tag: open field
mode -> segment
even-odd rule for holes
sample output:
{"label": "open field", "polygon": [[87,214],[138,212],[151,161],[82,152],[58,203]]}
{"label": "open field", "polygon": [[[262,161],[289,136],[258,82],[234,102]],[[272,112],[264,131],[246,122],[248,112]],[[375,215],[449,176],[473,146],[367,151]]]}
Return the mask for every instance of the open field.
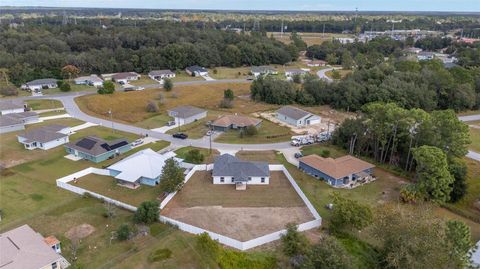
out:
{"label": "open field", "polygon": [[195,173],[189,181],[161,213],[166,216],[228,236],[241,240],[247,240],[282,229],[290,222],[301,223],[314,219],[313,217],[282,172],[271,172],[270,184],[265,186],[253,185],[248,185],[246,191],[236,191],[234,185],[212,185],[211,172],[202,171]]}
{"label": "open field", "polygon": [[209,150],[209,149],[202,148],[198,148],[189,146],[188,147],[184,147],[177,150],[174,152],[178,155],[176,157],[183,159],[185,159],[186,154],[191,150],[195,149],[199,150],[202,155],[203,153],[204,159],[203,163],[207,164],[212,163],[214,162],[214,158],[219,155],[219,154],[218,150],[214,149],[213,148],[211,154]]}
{"label": "open field", "polygon": [[469,148],[474,151],[479,152],[480,152],[480,128],[473,128],[471,127],[469,128],[470,132],[470,138],[472,143],[470,144]]}
{"label": "open field", "polygon": [[[77,85],[72,82],[69,82],[69,83],[71,87],[71,91],[69,92],[84,92],[82,91],[91,92],[96,92],[98,89],[96,87],[87,85]],[[63,93],[59,88],[54,88],[50,89],[42,90],[43,95],[47,95]]]}
{"label": "open field", "polygon": [[147,129],[152,129],[164,126],[170,121],[174,119],[165,113],[158,113],[157,115],[153,116],[141,121],[134,124],[136,126]]}
{"label": "open field", "polygon": [[[309,46],[317,44],[320,44],[326,41],[332,40],[335,37],[353,37],[353,35],[346,34],[320,33],[304,33],[301,32],[297,33],[307,44]],[[272,36],[276,39],[284,43],[289,44],[291,43],[290,37],[291,33],[287,32],[283,34],[283,37],[280,32],[268,32],[267,34],[268,36]]]}
{"label": "open field", "polygon": [[184,71],[177,71],[176,74],[175,78],[172,78],[172,82],[174,82],[174,88],[176,87],[175,84],[175,82],[179,82],[194,81],[200,81],[205,79],[201,77],[194,77],[189,75]]}
{"label": "open field", "polygon": [[261,124],[258,128],[258,134],[251,136],[246,136],[240,137],[240,130],[230,130],[223,133],[215,139],[216,142],[238,144],[244,144],[267,143],[274,143],[279,142],[290,141],[291,137],[294,133],[287,127],[281,126],[267,120],[263,120]]}
{"label": "open field", "polygon": [[29,108],[30,107],[33,110],[54,109],[57,108],[63,108],[63,104],[58,100],[48,99],[38,99],[34,100],[26,100],[25,102]]}
{"label": "open field", "polygon": [[72,185],[80,187],[103,195],[120,201],[134,206],[139,206],[142,202],[156,200],[160,196],[161,192],[158,186],[150,186],[142,185],[136,189],[130,189],[125,187],[119,186],[116,182],[115,178],[108,176],[104,176],[93,174],[91,174],[81,178],[80,177],[77,183],[71,183]]}
{"label": "open field", "polygon": [[223,67],[215,67],[217,68],[210,69],[209,72],[210,77],[214,78],[215,79],[244,79],[248,77],[250,72],[251,67],[239,67],[235,68]]}

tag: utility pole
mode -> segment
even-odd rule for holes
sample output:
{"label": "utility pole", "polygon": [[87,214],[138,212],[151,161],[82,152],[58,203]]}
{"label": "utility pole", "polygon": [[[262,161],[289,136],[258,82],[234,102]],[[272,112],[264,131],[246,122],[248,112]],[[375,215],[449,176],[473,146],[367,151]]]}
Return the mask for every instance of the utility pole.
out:
{"label": "utility pole", "polygon": [[113,118],[113,113],[111,109],[108,111],[109,116],[110,114],[110,119],[112,127],[111,126],[112,130],[112,133],[115,133]]}

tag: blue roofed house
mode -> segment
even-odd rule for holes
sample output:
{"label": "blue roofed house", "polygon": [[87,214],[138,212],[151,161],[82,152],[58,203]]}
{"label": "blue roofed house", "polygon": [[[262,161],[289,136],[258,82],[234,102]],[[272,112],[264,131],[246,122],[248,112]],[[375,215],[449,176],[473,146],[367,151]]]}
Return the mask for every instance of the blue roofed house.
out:
{"label": "blue roofed house", "polygon": [[66,152],[70,154],[79,159],[83,159],[98,163],[119,155],[128,151],[131,149],[131,144],[125,139],[118,139],[111,141],[107,141],[102,139],[95,136],[88,136],[80,139],[72,143],[69,143],[65,145]]}
{"label": "blue roofed house", "polygon": [[254,162],[241,160],[229,154],[224,154],[219,156],[215,160],[212,174],[213,180],[213,184],[235,184],[237,190],[245,190],[247,184],[265,185],[269,184],[270,176],[269,164],[265,162]]}
{"label": "blue roofed house", "polygon": [[374,180],[372,173],[374,165],[349,155],[344,156],[335,159],[331,158],[324,158],[314,154],[299,158],[299,169],[315,177],[323,180],[332,186],[337,187],[344,187],[349,188]]}
{"label": "blue roofed house", "polygon": [[171,152],[164,154],[160,154],[148,148],[131,155],[107,168],[110,171],[110,175],[116,179],[119,185],[134,189],[138,188],[142,184],[152,186],[158,185],[160,183],[160,179],[163,167],[167,159],[175,157],[175,153]]}

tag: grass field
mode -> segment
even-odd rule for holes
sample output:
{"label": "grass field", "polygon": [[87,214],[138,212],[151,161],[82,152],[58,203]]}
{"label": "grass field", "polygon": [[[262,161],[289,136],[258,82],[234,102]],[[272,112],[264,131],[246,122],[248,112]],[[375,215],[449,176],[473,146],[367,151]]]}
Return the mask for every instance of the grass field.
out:
{"label": "grass field", "polygon": [[[305,33],[299,32],[298,34],[307,44],[309,46],[317,44],[320,44],[326,41],[332,40],[335,37],[353,37],[353,35],[345,34],[324,33],[326,34],[320,33]],[[272,36],[276,39],[287,44],[291,44],[290,36],[292,34],[288,32],[283,34],[283,37],[280,32],[268,32],[267,34],[268,36]]]}
{"label": "grass field", "polygon": [[263,120],[261,124],[258,128],[258,134],[251,136],[246,136],[240,137],[240,130],[230,130],[223,133],[215,139],[216,142],[238,144],[245,144],[268,143],[274,143],[279,142],[290,141],[291,137],[294,133],[287,127],[281,126],[271,122],[267,120]]}
{"label": "grass field", "polygon": [[192,81],[196,81],[205,80],[201,77],[194,77],[189,75],[184,71],[177,71],[176,74],[175,78],[172,79],[172,82],[174,82],[174,88],[176,87],[175,84],[175,82],[181,82]]}
{"label": "grass field", "polygon": [[[344,78],[345,77],[353,71],[351,70],[347,70],[340,69],[336,70],[340,73],[341,78]],[[333,71],[328,71],[324,73],[326,74],[324,75],[328,76],[328,77],[333,79],[332,74],[333,76]]]}
{"label": "grass field", "polygon": [[189,147],[184,147],[177,150],[174,152],[178,155],[176,157],[183,159],[185,159],[186,154],[190,151],[194,149],[195,149],[199,150],[202,155],[203,153],[204,159],[205,160],[201,163],[205,163],[207,164],[212,163],[214,162],[214,158],[219,155],[219,154],[218,150],[214,149],[213,148],[211,152],[209,151],[211,150],[203,148],[199,148],[188,146]]}
{"label": "grass field", "polygon": [[236,153],[236,157],[237,157],[242,160],[267,162],[270,164],[279,164],[278,158],[277,155],[281,153],[279,153],[275,151],[240,151]]}
{"label": "grass field", "polygon": [[[98,89],[96,87],[87,85],[77,85],[72,82],[70,82],[71,90],[70,92],[81,92],[85,91],[90,92],[96,92]],[[42,93],[45,95],[49,95],[54,94],[65,93],[58,88],[54,88],[50,89],[42,90]]]}
{"label": "grass field", "polygon": [[470,130],[470,138],[472,142],[469,147],[472,150],[478,152],[480,152],[480,129],[478,128],[469,128]]}
{"label": "grass field", "polygon": [[39,117],[46,117],[60,115],[69,114],[63,109],[59,109],[59,110],[44,112],[39,114]]}
{"label": "grass field", "polygon": [[147,129],[152,129],[161,127],[166,125],[169,121],[173,120],[173,118],[169,116],[165,113],[158,113],[157,115],[153,116],[141,121],[134,124],[136,126]]}
{"label": "grass field", "polygon": [[147,75],[142,75],[139,80],[132,80],[128,82],[128,84],[136,86],[141,86],[154,84],[158,84],[159,88],[161,88],[161,86],[157,81],[153,80]]}
{"label": "grass field", "polygon": [[211,78],[218,79],[244,79],[248,77],[249,77],[250,69],[252,68],[248,67],[239,67],[235,68],[223,67],[217,67],[208,71]]}
{"label": "grass field", "polygon": [[29,108],[30,107],[33,110],[56,109],[54,108],[63,108],[63,104],[58,100],[48,99],[38,99],[34,100],[26,100],[25,102]]}

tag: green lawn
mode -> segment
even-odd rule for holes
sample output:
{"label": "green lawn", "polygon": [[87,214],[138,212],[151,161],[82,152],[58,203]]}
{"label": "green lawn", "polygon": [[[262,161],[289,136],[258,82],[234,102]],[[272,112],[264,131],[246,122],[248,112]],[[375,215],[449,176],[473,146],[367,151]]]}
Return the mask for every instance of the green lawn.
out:
{"label": "green lawn", "polygon": [[153,187],[149,186],[143,185],[136,189],[130,189],[125,187],[119,186],[114,178],[109,176],[103,176],[94,174],[90,174],[79,179],[77,183],[70,182],[70,184],[95,192],[100,194],[120,201],[134,206],[139,206],[142,202],[156,200],[162,193],[158,186]]}
{"label": "green lawn", "polygon": [[175,152],[177,155],[176,157],[183,159],[185,159],[186,154],[190,151],[194,149],[195,149],[199,150],[202,155],[204,156],[204,160],[203,163],[213,163],[215,157],[219,155],[219,153],[216,149],[212,149],[211,153],[209,149],[202,148],[198,148],[189,146],[188,147],[184,147],[176,150]]}
{"label": "green lawn", "polygon": [[174,120],[173,119],[173,118],[163,113],[158,113],[160,114],[151,117],[139,122],[135,123],[135,127],[136,126],[147,129],[153,129],[162,127],[166,125],[168,121]]}
{"label": "green lawn", "polygon": [[[96,87],[87,85],[77,85],[72,82],[70,82],[71,90],[70,92],[81,92],[85,91],[92,92],[96,92],[98,89]],[[66,92],[62,92],[59,88],[54,88],[50,89],[46,89],[41,92],[45,95],[55,94],[64,93]]]}
{"label": "green lawn", "polygon": [[174,88],[175,86],[175,82],[195,81],[204,80],[202,77],[194,77],[189,75],[184,71],[177,71],[176,74],[175,78],[172,79],[172,82],[174,82]]}
{"label": "green lawn", "polygon": [[480,129],[476,128],[469,128],[470,130],[470,138],[472,143],[470,144],[469,148],[474,151],[479,152],[480,152]]}
{"label": "green lawn", "polygon": [[217,79],[244,79],[248,77],[250,72],[251,67],[239,67],[235,68],[223,67],[217,67],[209,70],[209,74],[212,78]]}
{"label": "green lawn", "polygon": [[59,110],[44,112],[39,114],[39,117],[44,117],[60,115],[68,114],[65,110],[61,109]]}
{"label": "green lawn", "polygon": [[138,80],[132,80],[127,83],[136,86],[141,86],[154,84],[158,84],[158,87],[161,88],[161,86],[157,81],[153,80],[147,75],[142,75],[140,79]]}
{"label": "green lawn", "polygon": [[316,155],[322,156],[322,154],[327,154],[330,156],[328,157],[337,158],[345,155],[346,153],[345,151],[329,144],[312,144],[314,145],[303,146],[301,149],[302,154],[305,156],[313,154],[318,154]]}
{"label": "green lawn", "polygon": [[240,144],[245,144],[268,143],[274,143],[281,142],[290,141],[291,137],[293,134],[289,128],[282,126],[276,124],[264,119],[261,124],[256,135],[240,137],[239,130],[230,130],[223,133],[214,140],[217,142],[223,143]]}
{"label": "green lawn", "polygon": [[34,100],[26,100],[25,103],[33,110],[53,109],[58,108],[63,108],[63,104],[58,100],[48,99],[38,99]]}

